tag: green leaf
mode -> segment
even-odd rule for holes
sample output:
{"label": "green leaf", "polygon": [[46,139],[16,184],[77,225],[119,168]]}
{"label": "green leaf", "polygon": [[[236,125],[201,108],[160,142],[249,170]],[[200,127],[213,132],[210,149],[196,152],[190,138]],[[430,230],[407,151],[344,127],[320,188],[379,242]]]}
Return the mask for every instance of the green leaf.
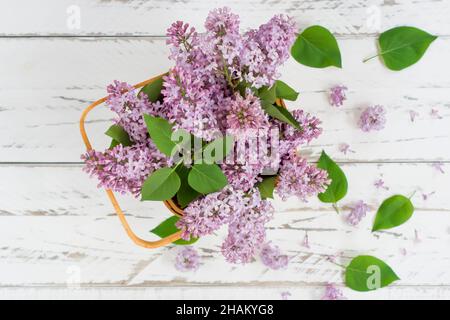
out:
{"label": "green leaf", "polygon": [[322,26],[313,26],[304,30],[298,37],[291,49],[291,54],[295,60],[304,65],[316,68],[323,68],[331,66],[342,67],[341,59],[341,55],[337,41],[331,32]]}
{"label": "green leaf", "polygon": [[324,152],[323,150],[317,166],[317,167],[327,171],[328,173],[329,179],[331,179],[331,183],[328,187],[326,191],[318,195],[319,200],[325,203],[336,203],[340,200],[346,195],[348,188],[348,183],[346,177],[344,173],[338,165]]}
{"label": "green leaf", "polygon": [[234,145],[234,138],[230,135],[225,136],[217,139],[211,142],[203,148],[203,162],[209,164],[217,163],[224,159],[228,155],[232,149]]}
{"label": "green leaf", "polygon": [[259,89],[258,91],[258,95],[260,99],[260,100],[270,102],[268,103],[274,104],[276,100],[277,96],[276,83],[271,87],[269,88],[265,86]]}
{"label": "green leaf", "polygon": [[257,184],[257,186],[260,192],[261,196],[262,199],[266,199],[269,198],[273,199],[274,198],[273,193],[275,188],[277,176],[269,176],[269,177],[265,177],[262,181]]}
{"label": "green leaf", "polygon": [[288,101],[293,101],[297,100],[299,93],[297,92],[292,88],[284,82],[280,80],[276,80],[276,96],[281,99],[290,100]]}
{"label": "green leaf", "polygon": [[[162,238],[166,237],[179,231],[180,231],[176,226],[177,221],[178,223],[179,217],[175,216],[173,216],[164,221],[155,228],[152,230],[150,232]],[[173,242],[174,244],[179,245],[189,245],[194,243],[198,241],[198,238],[192,238],[188,241],[181,239],[178,240]]]}
{"label": "green leaf", "polygon": [[383,59],[385,64],[389,69],[397,71],[404,69],[414,64],[420,60],[429,46],[437,37],[430,34],[422,30],[412,27],[406,27],[404,26],[391,29],[381,34],[379,38],[379,44],[380,50],[379,54]]}
{"label": "green leaf", "polygon": [[109,149],[113,149],[115,147],[120,144],[119,142],[113,139],[112,139]]}
{"label": "green leaf", "polygon": [[219,191],[225,187],[228,183],[227,178],[223,173],[218,165],[214,164],[194,164],[188,176],[188,181],[190,186],[195,190],[203,194],[206,194]]}
{"label": "green leaf", "polygon": [[163,168],[155,171],[147,178],[142,187],[141,193],[142,195],[142,200],[162,201],[170,199],[176,194],[179,189],[181,184],[180,179],[178,175],[173,168]]}
{"label": "green leaf", "polygon": [[172,154],[177,144],[172,140],[172,125],[165,119],[145,114],[144,119],[149,133],[151,138],[159,150],[166,155],[170,157]]}
{"label": "green leaf", "polygon": [[117,125],[112,125],[105,133],[105,134],[113,139],[111,146],[112,147],[117,146],[115,145],[121,144],[124,146],[129,146],[133,145],[133,143],[130,139],[130,138],[128,134],[121,126]]}
{"label": "green leaf", "polygon": [[146,85],[141,89],[139,93],[145,93],[148,97],[149,101],[154,102],[158,101],[159,100],[161,96],[161,92],[163,84],[163,80],[162,76],[147,85]]}
{"label": "green leaf", "polygon": [[201,195],[200,193],[191,188],[188,182],[188,175],[190,170],[186,167],[184,165],[180,165],[177,169],[176,173],[180,176],[181,184],[180,188],[177,193],[177,201],[181,208],[185,208],[186,206],[197,198]]}
{"label": "green leaf", "polygon": [[384,229],[388,229],[393,228],[400,225],[404,223],[410,219],[414,211],[414,207],[410,200],[406,197],[401,195],[395,195],[385,200],[384,200],[378,210],[372,230],[372,232]]}
{"label": "green leaf", "polygon": [[261,101],[261,105],[264,111],[269,115],[274,118],[279,120],[292,126],[298,130],[302,130],[301,126],[291,113],[285,108],[278,106],[272,104],[266,101]]}
{"label": "green leaf", "polygon": [[395,281],[400,279],[390,267],[386,263],[375,257],[371,256],[358,256],[353,259],[346,269],[345,274],[345,282],[348,287],[356,291],[371,291],[388,286],[390,284]]}

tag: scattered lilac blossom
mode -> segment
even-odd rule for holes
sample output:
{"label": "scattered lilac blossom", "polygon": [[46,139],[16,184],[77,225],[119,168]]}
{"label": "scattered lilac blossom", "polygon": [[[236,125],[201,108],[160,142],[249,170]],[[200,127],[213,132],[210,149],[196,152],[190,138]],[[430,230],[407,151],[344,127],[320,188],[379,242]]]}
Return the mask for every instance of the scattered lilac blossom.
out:
{"label": "scattered lilac blossom", "polygon": [[289,298],[292,294],[288,291],[284,291],[280,293],[282,300],[288,300]]}
{"label": "scattered lilac blossom", "polygon": [[439,110],[438,110],[434,108],[432,108],[430,112],[430,116],[435,119],[442,119],[444,118],[440,115]]}
{"label": "scattered lilac blossom", "polygon": [[342,106],[344,101],[347,99],[346,96],[346,90],[348,90],[347,86],[339,85],[335,86],[330,89],[329,97],[330,103],[333,106],[338,107]]}
{"label": "scattered lilac blossom", "polygon": [[351,211],[349,215],[348,215],[346,219],[348,223],[354,226],[355,226],[360,223],[360,222],[366,215],[369,209],[370,209],[368,205],[366,204],[361,200],[357,202],[352,206],[351,207]]}
{"label": "scattered lilac blossom", "polygon": [[354,153],[356,152],[351,149],[349,144],[345,143],[341,143],[338,148],[340,152],[341,152],[345,155],[350,152],[350,153]]}
{"label": "scattered lilac blossom", "polygon": [[184,272],[190,271],[194,271],[198,269],[200,262],[200,258],[196,250],[192,247],[188,246],[189,247],[185,247],[179,251],[176,257],[176,261],[175,266],[177,270]]}
{"label": "scattered lilac blossom", "polygon": [[427,201],[430,197],[436,193],[434,190],[433,192],[426,194],[427,193],[422,193],[422,199],[425,201]]}
{"label": "scattered lilac blossom", "polygon": [[384,106],[376,105],[375,106],[366,108],[362,113],[360,117],[359,123],[359,127],[360,127],[362,131],[367,132],[374,130],[380,131],[385,127],[386,119]]}
{"label": "scattered lilac blossom", "polygon": [[332,284],[327,284],[325,290],[324,297],[323,295],[322,300],[344,300],[346,299],[343,294],[341,290],[334,285]]}
{"label": "scattered lilac blossom", "polygon": [[271,243],[266,243],[262,248],[260,255],[262,260],[263,264],[270,268],[275,270],[287,267],[289,260],[287,255],[281,253],[281,251],[278,246],[274,245],[269,244]]}
{"label": "scattered lilac blossom", "polygon": [[419,113],[413,110],[410,110],[409,113],[410,117],[410,121],[413,122],[415,122],[416,117],[419,116]]}
{"label": "scattered lilac blossom", "polygon": [[419,233],[417,229],[415,229],[414,232],[414,242],[416,243],[420,243],[422,241],[419,235]]}
{"label": "scattered lilac blossom", "polygon": [[406,248],[402,248],[400,249],[400,253],[402,256],[406,256],[407,254],[407,249]]}
{"label": "scattered lilac blossom", "polygon": [[375,180],[374,185],[377,189],[380,189],[389,190],[389,187],[385,186],[385,181],[381,178],[377,178],[379,179]]}
{"label": "scattered lilac blossom", "polygon": [[307,232],[306,231],[302,244],[302,246],[306,248],[310,249],[309,237]]}
{"label": "scattered lilac blossom", "polygon": [[278,183],[276,187],[276,192],[284,201],[291,196],[296,196],[301,200],[306,201],[306,198],[317,195],[317,194],[325,191],[327,186],[330,182],[326,171],[318,168],[314,165],[309,165],[305,159],[301,157],[295,152],[291,152],[290,156],[284,159],[281,165],[280,170]]}
{"label": "scattered lilac blossom", "polygon": [[438,172],[444,174],[445,172],[443,168],[444,166],[444,164],[440,162],[435,162],[437,163],[432,163],[431,165],[433,169],[434,169]]}

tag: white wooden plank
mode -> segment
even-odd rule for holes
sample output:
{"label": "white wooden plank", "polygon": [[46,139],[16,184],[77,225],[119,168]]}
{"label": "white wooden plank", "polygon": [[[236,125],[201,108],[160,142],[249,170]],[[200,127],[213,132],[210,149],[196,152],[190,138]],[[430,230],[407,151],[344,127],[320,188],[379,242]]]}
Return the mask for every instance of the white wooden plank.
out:
{"label": "white wooden plank", "polygon": [[[330,69],[317,70],[301,66],[291,59],[283,69],[283,79],[301,92],[300,101],[288,104],[292,108],[301,107],[323,119],[324,135],[303,151],[307,154],[317,155],[323,147],[340,161],[450,161],[450,150],[441,146],[449,144],[450,101],[447,93],[450,86],[450,81],[440,61],[448,61],[447,57],[450,53],[450,39],[438,40],[420,63],[403,72],[395,73],[389,71],[376,61],[364,64],[360,61],[376,49],[372,40],[345,40],[341,42],[345,65],[343,70]],[[166,59],[167,49],[163,39],[130,39],[86,39],[1,39],[0,59],[8,62],[0,76],[0,161],[7,162],[21,161],[70,162],[78,161],[83,149],[77,126],[80,112],[92,101],[105,95],[105,86],[115,78],[135,83],[167,70],[171,63]],[[357,119],[363,108],[372,104],[383,104],[388,112],[388,121],[386,129],[377,133],[363,134],[356,126]],[[110,123],[111,113],[104,109],[94,112],[87,126],[97,147],[101,148],[107,144],[103,133]],[[330,106],[327,100],[326,90],[333,85],[342,83],[350,87],[349,98],[344,107],[337,109]],[[349,143],[355,152],[345,155],[338,152],[338,145],[343,142]],[[410,109],[421,113],[415,123],[411,123],[409,116]],[[433,119],[430,114],[432,108],[438,110],[443,119]]]}
{"label": "white wooden plank", "polygon": [[[258,0],[246,1],[232,0],[226,1],[208,0],[182,1],[168,0],[152,1],[130,0],[121,1],[87,0],[62,0],[56,1],[48,0],[38,1],[17,0],[12,2],[1,2],[0,7],[0,36],[69,35],[74,36],[85,35],[164,35],[168,25],[177,20],[188,21],[201,30],[208,12],[213,8],[227,6],[240,15],[243,29],[253,28],[266,21],[274,14],[285,13],[293,16],[301,28],[315,24],[325,25],[339,35],[362,35],[371,34],[399,25],[414,25],[440,35],[450,35],[450,24],[448,19],[450,8],[446,0],[437,1],[433,0],[412,1],[408,0],[387,1],[379,0],[366,1],[356,0],[316,0],[300,1],[294,0],[272,1]],[[80,25],[72,21],[79,11]]]}
{"label": "white wooden plank", "polygon": [[[78,299],[83,300],[87,299],[142,300],[171,300],[175,299],[184,300],[211,300],[215,299],[224,300],[282,300],[282,294],[287,293],[288,300],[322,299],[325,290],[324,286],[295,286],[287,287],[283,286],[245,287],[234,286],[230,287],[223,286],[177,287],[94,287],[86,288],[40,287],[0,288],[0,299],[48,299],[53,300]],[[346,288],[341,288],[345,297],[354,300],[366,299],[375,300],[436,300],[440,299],[444,300],[450,299],[450,287],[444,287],[423,286],[417,287],[400,287],[396,286],[365,293],[359,293]]]}
{"label": "white wooden plank", "polygon": [[[450,176],[436,173],[426,164],[344,165],[350,184],[349,196],[342,203],[343,214],[339,216],[327,206],[314,200],[307,204],[293,200],[286,202],[276,201],[276,218],[269,224],[268,237],[291,257],[288,269],[283,271],[269,271],[259,261],[245,266],[235,266],[225,263],[220,253],[220,244],[227,230],[220,230],[217,235],[203,238],[196,245],[202,257],[202,266],[196,273],[179,273],[173,266],[178,247],[169,247],[153,250],[140,249],[129,241],[102,192],[93,188],[94,181],[90,181],[80,173],[79,168],[63,167],[25,167],[0,166],[0,214],[0,286],[26,286],[37,285],[52,286],[79,285],[149,286],[234,285],[281,286],[322,285],[328,282],[342,283],[342,270],[327,261],[326,256],[342,253],[342,263],[359,254],[371,254],[386,260],[402,278],[398,286],[428,285],[433,286],[450,285],[449,259],[450,227],[449,200],[445,192]],[[410,222],[390,231],[371,234],[370,228],[376,208],[383,199],[393,193],[407,194],[417,190],[413,200],[417,210]],[[130,222],[140,236],[151,238],[147,231],[168,216],[160,203],[139,203],[121,198],[122,205],[129,213]],[[349,204],[362,198],[370,204],[371,211],[358,228],[348,226],[343,220]],[[373,181],[382,173],[391,191],[375,190]],[[310,240],[310,249],[303,247],[302,242],[307,232]],[[436,191],[426,202],[422,199],[421,192],[429,193]],[[415,241],[417,229],[420,241]]]}

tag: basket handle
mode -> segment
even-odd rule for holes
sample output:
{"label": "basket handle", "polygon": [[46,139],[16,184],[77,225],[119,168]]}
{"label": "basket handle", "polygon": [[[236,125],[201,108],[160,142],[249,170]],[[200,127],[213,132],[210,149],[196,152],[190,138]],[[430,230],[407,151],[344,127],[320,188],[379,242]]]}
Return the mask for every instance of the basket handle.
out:
{"label": "basket handle", "polygon": [[[137,236],[132,230],[121,208],[120,207],[114,194],[111,189],[105,189],[108,196],[124,228],[127,234],[134,243],[145,248],[157,248],[171,243],[181,238],[182,230],[157,241],[147,241]],[[85,128],[85,121],[89,112],[99,105],[106,101],[107,97],[105,97],[94,102],[83,111],[80,120],[80,133],[88,151],[92,150],[92,146],[87,135]],[[167,201],[164,201],[165,205],[176,215],[180,216],[182,212],[175,206],[171,200]],[[132,86],[136,89],[144,86],[154,81],[164,75],[163,74]]]}

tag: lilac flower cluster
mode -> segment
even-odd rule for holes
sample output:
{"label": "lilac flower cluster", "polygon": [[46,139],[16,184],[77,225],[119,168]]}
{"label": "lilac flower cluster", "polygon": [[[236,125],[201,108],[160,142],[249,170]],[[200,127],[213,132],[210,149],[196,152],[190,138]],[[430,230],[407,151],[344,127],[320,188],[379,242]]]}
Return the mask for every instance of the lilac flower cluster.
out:
{"label": "lilac flower cluster", "polygon": [[83,155],[82,159],[85,163],[84,170],[92,176],[98,177],[99,187],[107,188],[123,194],[130,193],[137,197],[139,196],[141,189],[143,183],[150,173],[157,169],[167,165],[167,159],[158,151],[154,145],[147,146],[143,144],[126,147],[119,145],[115,146],[113,149],[109,149],[103,152],[92,150]]}
{"label": "lilac flower cluster", "polygon": [[333,106],[338,107],[342,106],[344,101],[347,99],[346,95],[346,91],[349,89],[346,87],[341,85],[337,85],[339,86],[332,87],[329,94],[330,104]]}
{"label": "lilac flower cluster", "polygon": [[194,271],[198,269],[200,262],[200,258],[197,252],[194,248],[190,247],[186,247],[181,250],[178,253],[176,257],[176,261],[175,266],[177,270],[184,272],[190,271]]}
{"label": "lilac flower cluster", "polygon": [[198,34],[195,29],[181,22],[174,23],[167,32],[168,39],[167,43],[171,45],[171,58],[177,64],[164,79],[164,104],[169,118],[177,127],[185,129],[197,136],[210,140],[215,132],[225,130],[227,125],[232,129],[244,129],[258,127],[268,122],[257,102],[251,95],[244,99],[233,92],[239,83],[245,82],[257,89],[265,85],[271,86],[278,77],[277,68],[289,58],[289,50],[295,38],[296,26],[292,19],[284,16],[276,16],[259,28],[243,34],[239,33],[239,17],[226,8],[212,10],[205,23],[206,33]]}
{"label": "lilac flower cluster", "polygon": [[280,168],[279,179],[276,187],[276,191],[284,201],[291,196],[295,196],[304,201],[309,197],[313,196],[325,191],[327,186],[330,182],[326,171],[318,168],[313,165],[309,165],[306,160],[293,151],[283,161]]}

